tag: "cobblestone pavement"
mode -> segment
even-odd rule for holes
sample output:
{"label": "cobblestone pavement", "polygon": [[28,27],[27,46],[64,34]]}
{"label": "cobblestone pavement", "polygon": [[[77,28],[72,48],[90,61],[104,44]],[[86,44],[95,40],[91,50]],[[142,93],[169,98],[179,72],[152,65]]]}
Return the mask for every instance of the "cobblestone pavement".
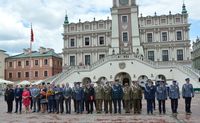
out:
{"label": "cobblestone pavement", "polygon": [[7,108],[5,103],[2,97],[0,97],[0,123],[200,123],[200,94],[196,94],[195,98],[192,101],[192,112],[194,112],[190,115],[186,115],[184,111],[184,100],[182,99],[179,100],[179,104],[178,113],[177,117],[173,116],[171,112],[170,105],[170,100],[168,100],[166,105],[167,109],[167,114],[165,115],[159,115],[158,110],[155,111],[154,115],[147,115],[146,112],[146,102],[147,101],[143,100],[143,110],[141,115],[128,114],[128,115],[123,112],[121,115],[117,114],[87,114],[85,113],[77,115],[78,114],[73,114],[69,115],[65,114],[50,114],[34,113],[24,114],[26,113],[18,114],[13,113],[11,114],[7,114],[6,111]]}

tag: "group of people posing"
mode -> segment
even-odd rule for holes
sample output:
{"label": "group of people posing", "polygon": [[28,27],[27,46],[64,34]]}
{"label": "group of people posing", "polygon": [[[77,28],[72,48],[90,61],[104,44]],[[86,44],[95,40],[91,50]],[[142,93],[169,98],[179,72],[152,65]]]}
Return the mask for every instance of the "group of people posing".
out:
{"label": "group of people posing", "polygon": [[[168,98],[171,100],[171,105],[172,113],[175,114],[177,113],[178,105],[178,101],[180,98],[180,92],[179,87],[176,81],[173,81],[170,86],[166,86],[166,83],[163,81],[157,81],[154,85],[152,80],[148,80],[145,87],[140,87],[137,81],[129,83],[129,79],[124,78],[122,87],[121,82],[117,81],[111,83],[107,81],[104,86],[101,82],[97,82],[97,86],[94,87],[94,84],[90,83],[86,84],[81,87],[79,82],[74,83],[74,87],[71,88],[68,83],[61,85],[47,84],[27,86],[23,88],[17,85],[13,90],[13,86],[8,86],[5,92],[5,100],[8,106],[8,113],[11,113],[13,109],[13,102],[15,99],[15,113],[22,113],[22,103],[25,108],[25,112],[39,112],[46,113],[44,112],[53,113],[61,113],[72,114],[72,107],[77,114],[85,112],[93,114],[95,106],[96,113],[103,113],[101,112],[110,113],[117,113],[121,114],[123,108],[125,111],[125,113],[129,113],[132,111],[136,114],[140,114],[142,110],[142,105],[143,93],[147,103],[147,114],[153,114],[155,107],[155,100],[158,99],[159,113],[164,115],[166,112],[165,103]],[[186,113],[191,113],[191,101],[194,96],[193,86],[190,82],[189,78],[187,78],[185,83],[182,88],[182,96],[185,100],[185,109]]]}

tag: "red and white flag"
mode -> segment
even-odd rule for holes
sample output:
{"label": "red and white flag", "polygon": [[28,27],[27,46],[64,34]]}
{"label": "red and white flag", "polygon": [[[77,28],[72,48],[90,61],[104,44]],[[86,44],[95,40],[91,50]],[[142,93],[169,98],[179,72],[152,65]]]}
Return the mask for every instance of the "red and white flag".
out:
{"label": "red and white flag", "polygon": [[34,35],[32,27],[32,24],[31,27],[31,40],[29,41],[34,42]]}

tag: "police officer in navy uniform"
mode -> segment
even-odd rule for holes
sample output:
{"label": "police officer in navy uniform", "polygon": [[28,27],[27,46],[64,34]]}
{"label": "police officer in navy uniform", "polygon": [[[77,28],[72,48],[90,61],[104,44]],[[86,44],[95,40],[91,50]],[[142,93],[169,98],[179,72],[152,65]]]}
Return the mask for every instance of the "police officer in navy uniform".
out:
{"label": "police officer in navy uniform", "polygon": [[145,85],[144,92],[145,98],[147,101],[147,114],[151,113],[152,115],[153,113],[153,101],[155,98],[155,94],[156,90],[154,85],[151,83],[153,83],[152,80],[148,79],[150,80],[147,80],[147,84]]}
{"label": "police officer in navy uniform", "polygon": [[156,89],[156,94],[159,105],[159,112],[161,115],[162,111],[164,115],[166,113],[165,102],[167,99],[167,88],[164,82],[165,81],[160,81],[160,83],[158,87]]}
{"label": "police officer in navy uniform", "polygon": [[114,112],[116,115],[117,111],[117,105],[118,107],[118,113],[121,114],[121,103],[123,96],[123,90],[121,85],[120,85],[118,80],[115,80],[117,81],[113,84],[112,89],[112,98],[114,106]]}
{"label": "police officer in navy uniform", "polygon": [[19,110],[20,115],[21,114],[22,108],[22,97],[23,89],[18,85],[16,85],[16,87],[14,91],[15,102],[16,104],[15,109],[15,113],[18,113],[18,108]]}
{"label": "police officer in navy uniform", "polygon": [[7,86],[4,96],[5,100],[7,103],[7,113],[12,113],[13,108],[14,94],[14,90],[12,89],[12,85],[7,85]]}
{"label": "police officer in navy uniform", "polygon": [[74,92],[75,96],[76,104],[76,112],[77,114],[81,113],[82,115],[82,102],[84,98],[84,92],[82,87],[80,87],[80,82],[77,82],[76,85]]}
{"label": "police officer in navy uniform", "polygon": [[191,114],[192,113],[190,107],[191,109],[191,101],[193,96],[194,98],[194,93],[193,86],[190,82],[190,79],[188,78],[185,79],[186,83],[183,85],[182,90],[182,95],[185,100],[185,110],[187,114]]}
{"label": "police officer in navy uniform", "polygon": [[171,105],[172,113],[175,114],[177,113],[178,103],[178,99],[180,99],[180,94],[179,87],[176,81],[175,80],[171,83],[173,84],[169,86],[169,97],[171,100]]}

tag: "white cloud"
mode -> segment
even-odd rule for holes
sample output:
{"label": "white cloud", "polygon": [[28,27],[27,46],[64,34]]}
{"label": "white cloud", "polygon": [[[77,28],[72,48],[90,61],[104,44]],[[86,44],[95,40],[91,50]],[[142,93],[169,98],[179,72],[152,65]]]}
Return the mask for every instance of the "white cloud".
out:
{"label": "white cloud", "polygon": [[[11,53],[18,52],[22,51],[23,48],[29,47],[30,33],[30,23],[33,22],[33,28],[35,36],[35,41],[32,47],[36,50],[41,46],[54,48],[58,52],[62,52],[63,45],[63,41],[61,33],[63,32],[63,25],[66,9],[68,14],[70,22],[78,22],[80,18],[82,22],[87,21],[87,20],[92,21],[94,17],[98,20],[102,19],[106,20],[108,16],[111,17],[110,13],[110,9],[112,6],[112,0],[77,0],[79,1],[71,0],[0,0],[0,49],[4,49]],[[154,15],[155,11],[159,15],[168,14],[171,10],[173,14],[177,13],[181,13],[182,5],[181,0],[156,0],[152,1],[148,0],[137,0],[139,7],[139,13],[143,13],[143,16]],[[200,23],[200,7],[199,8],[200,1],[195,0],[187,0],[186,3],[187,9],[190,14],[190,20],[194,20]]]}

